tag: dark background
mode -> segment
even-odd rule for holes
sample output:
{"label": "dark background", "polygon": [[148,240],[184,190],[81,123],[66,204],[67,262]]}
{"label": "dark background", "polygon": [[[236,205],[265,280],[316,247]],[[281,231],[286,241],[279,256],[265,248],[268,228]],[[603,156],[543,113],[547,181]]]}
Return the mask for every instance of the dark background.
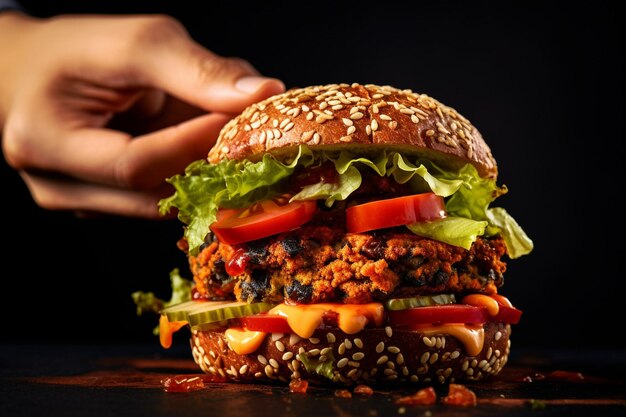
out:
{"label": "dark background", "polygon": [[[288,87],[337,82],[379,83],[426,93],[459,110],[481,130],[499,164],[500,180],[511,192],[496,202],[511,212],[536,243],[532,255],[510,261],[503,291],[526,314],[514,331],[514,345],[568,347],[625,347],[623,286],[624,242],[624,204],[616,201],[624,186],[624,82],[623,7],[596,0],[583,8],[513,2],[492,2],[488,4],[442,1],[364,3],[352,2],[342,5],[320,2],[258,2],[254,5],[226,2],[198,2],[204,9],[181,2],[151,2],[149,7],[117,5],[110,1],[56,1],[46,5],[28,1],[23,3],[37,16],[68,12],[102,13],[157,12],[172,14],[182,21],[195,39],[221,55],[244,57],[263,73],[283,79]],[[174,246],[183,231],[178,221],[162,222],[117,218],[79,219],[68,213],[44,211],[36,206],[18,175],[2,162],[2,258],[3,341],[133,342],[150,340],[155,317],[137,318],[129,294],[138,288],[168,295],[168,271],[178,265],[189,278],[184,255]]]}

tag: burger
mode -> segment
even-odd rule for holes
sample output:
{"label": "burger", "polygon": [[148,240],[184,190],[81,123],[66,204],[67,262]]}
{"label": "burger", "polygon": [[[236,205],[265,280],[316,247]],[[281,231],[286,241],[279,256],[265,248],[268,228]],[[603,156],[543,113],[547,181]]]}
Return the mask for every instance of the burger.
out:
{"label": "burger", "polygon": [[532,251],[532,242],[506,210],[490,205],[508,189],[497,184],[497,164],[478,130],[455,110],[426,95],[390,87],[355,83],[296,88],[253,105],[225,125],[207,159],[191,163],[183,174],[168,179],[176,192],[159,203],[162,213],[176,208],[184,225],[184,236],[177,244],[187,255],[194,283],[177,296],[183,302],[161,309],[160,330],[162,345],[170,346],[173,332],[189,325],[193,358],[202,371],[231,381],[286,382],[302,379],[320,384],[387,384],[479,380],[498,373],[509,359],[511,324],[518,323],[521,313],[500,292],[508,258],[517,258]]}

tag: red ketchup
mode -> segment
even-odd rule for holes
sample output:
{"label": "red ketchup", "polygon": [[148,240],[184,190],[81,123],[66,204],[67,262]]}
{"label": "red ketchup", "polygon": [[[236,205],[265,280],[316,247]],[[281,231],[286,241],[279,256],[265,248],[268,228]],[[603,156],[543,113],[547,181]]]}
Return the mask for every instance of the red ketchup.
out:
{"label": "red ketchup", "polygon": [[248,263],[250,259],[247,253],[243,248],[238,248],[235,252],[231,259],[226,263],[225,268],[226,272],[231,276],[236,276],[240,275],[244,273]]}

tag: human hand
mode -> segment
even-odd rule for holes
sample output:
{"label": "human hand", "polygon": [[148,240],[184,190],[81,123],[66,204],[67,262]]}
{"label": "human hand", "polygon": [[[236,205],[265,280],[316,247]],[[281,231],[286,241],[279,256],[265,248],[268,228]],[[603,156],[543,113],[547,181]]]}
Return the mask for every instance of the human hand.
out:
{"label": "human hand", "polygon": [[230,114],[240,113],[246,106],[284,90],[282,82],[261,76],[244,60],[220,57],[193,42],[179,22],[167,16],[134,16],[116,17],[76,16],[37,20],[10,12],[0,15],[0,126],[4,126],[2,146],[6,161],[21,174],[37,204],[44,208],[106,213],[153,218],[158,217],[157,201],[171,191],[163,179],[183,170],[190,161],[204,158]]}

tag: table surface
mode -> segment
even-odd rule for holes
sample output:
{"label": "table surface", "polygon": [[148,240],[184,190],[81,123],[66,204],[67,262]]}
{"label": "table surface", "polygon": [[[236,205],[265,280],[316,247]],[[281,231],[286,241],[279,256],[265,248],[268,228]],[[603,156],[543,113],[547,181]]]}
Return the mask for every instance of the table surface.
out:
{"label": "table surface", "polygon": [[[402,408],[393,403],[398,397],[415,392],[416,388],[392,390],[377,390],[371,397],[336,398],[333,389],[310,387],[307,394],[291,394],[286,387],[267,385],[211,383],[201,390],[188,393],[164,393],[161,380],[169,376],[199,372],[184,347],[165,352],[157,346],[138,345],[128,346],[25,345],[3,344],[0,348],[0,416],[170,416],[174,415],[205,416],[356,416],[363,417],[390,416],[556,416],[626,416],[626,351],[575,351],[513,349],[512,359],[499,376],[484,382],[467,384],[478,396],[478,405],[469,409],[443,405],[406,407]],[[584,379],[576,381],[544,379],[525,383],[524,377],[541,373],[546,375],[555,370],[582,372]],[[438,395],[445,395],[446,387],[435,386]]]}

